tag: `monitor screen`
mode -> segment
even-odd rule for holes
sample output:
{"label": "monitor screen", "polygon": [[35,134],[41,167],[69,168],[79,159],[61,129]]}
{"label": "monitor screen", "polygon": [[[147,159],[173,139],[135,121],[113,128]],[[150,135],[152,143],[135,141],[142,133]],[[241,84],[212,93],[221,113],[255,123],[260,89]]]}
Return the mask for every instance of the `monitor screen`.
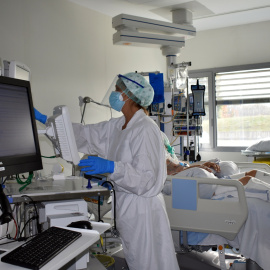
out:
{"label": "monitor screen", "polygon": [[0,77],[0,176],[6,176],[28,172],[42,169],[42,164],[37,131],[33,108],[30,84],[28,81],[4,77]]}

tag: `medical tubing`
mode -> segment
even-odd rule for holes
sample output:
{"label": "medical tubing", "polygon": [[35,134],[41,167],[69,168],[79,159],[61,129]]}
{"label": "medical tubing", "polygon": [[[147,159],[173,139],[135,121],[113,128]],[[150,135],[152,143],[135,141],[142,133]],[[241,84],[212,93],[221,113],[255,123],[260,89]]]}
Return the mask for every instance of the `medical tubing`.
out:
{"label": "medical tubing", "polygon": [[29,175],[26,181],[25,182],[20,179],[19,175],[16,175],[16,177],[17,183],[23,185],[19,190],[20,191],[21,191],[27,186],[30,184],[31,184],[32,179],[34,174],[32,173],[34,172],[29,172]]}
{"label": "medical tubing", "polygon": [[52,158],[56,158],[58,156],[42,156],[44,155],[40,156],[43,158],[47,158],[51,159]]}
{"label": "medical tubing", "polygon": [[[102,186],[106,183],[110,184],[112,188],[114,195],[114,228],[116,231],[116,208],[115,210],[116,204],[116,198],[115,194],[114,185],[109,181],[105,181],[100,185]],[[99,214],[100,216],[100,213]]]}

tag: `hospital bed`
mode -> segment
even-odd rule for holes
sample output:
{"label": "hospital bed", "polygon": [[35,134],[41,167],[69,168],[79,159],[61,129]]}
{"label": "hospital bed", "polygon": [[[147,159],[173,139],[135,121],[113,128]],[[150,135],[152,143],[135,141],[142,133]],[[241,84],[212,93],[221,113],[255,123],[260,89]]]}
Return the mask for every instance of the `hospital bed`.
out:
{"label": "hospital bed", "polygon": [[[228,269],[225,263],[225,258],[224,245],[228,244],[233,247],[241,249],[241,240],[245,241],[248,236],[253,231],[247,231],[246,227],[249,229],[257,226],[255,220],[260,218],[255,206],[258,202],[256,198],[246,198],[244,188],[240,181],[219,179],[182,177],[177,175],[167,176],[167,181],[171,181],[172,190],[171,195],[164,195],[164,198],[172,231],[181,231],[179,239],[180,245],[183,249],[190,250],[194,249],[198,250],[198,246],[203,246],[222,245],[218,248],[220,265],[220,269]],[[201,184],[206,184],[228,186],[232,186],[237,189],[238,199],[234,198],[225,200],[201,199],[199,193],[199,188]],[[269,258],[262,258],[258,255],[254,255],[251,249],[245,248],[245,252],[242,255],[255,261],[266,270],[265,265],[270,265]],[[254,169],[270,172],[270,167],[266,164],[238,163],[237,164],[241,171],[247,171]],[[259,201],[260,207],[268,211],[269,206],[269,202]],[[267,225],[268,232],[266,232],[268,238],[270,243],[269,230],[269,225]],[[191,244],[188,239],[190,232],[194,232],[191,237]],[[270,224],[270,208],[267,213]],[[250,245],[255,244],[250,241]],[[267,251],[269,254],[269,245]],[[254,269],[262,269],[260,268],[251,268]],[[252,241],[252,236],[249,240]],[[258,228],[253,229],[258,230]]]}

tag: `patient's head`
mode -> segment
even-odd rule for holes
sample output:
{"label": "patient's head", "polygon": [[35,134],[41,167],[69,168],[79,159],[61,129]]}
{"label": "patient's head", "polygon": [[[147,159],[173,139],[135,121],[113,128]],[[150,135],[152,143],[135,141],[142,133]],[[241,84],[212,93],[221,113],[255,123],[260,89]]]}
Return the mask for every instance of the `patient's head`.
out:
{"label": "patient's head", "polygon": [[230,161],[221,161],[218,163],[220,167],[220,172],[215,172],[214,174],[219,178],[223,178],[221,177],[237,174],[240,172],[238,167],[234,162]]}

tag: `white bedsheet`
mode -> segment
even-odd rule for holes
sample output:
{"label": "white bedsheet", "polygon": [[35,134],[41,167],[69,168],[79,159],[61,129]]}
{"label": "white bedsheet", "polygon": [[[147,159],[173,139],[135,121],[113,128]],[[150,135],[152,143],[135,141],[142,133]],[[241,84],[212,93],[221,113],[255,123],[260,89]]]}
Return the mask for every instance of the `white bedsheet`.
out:
{"label": "white bedsheet", "polygon": [[[251,178],[248,183],[244,186],[246,198],[256,198],[269,202],[270,198],[269,194],[270,192],[270,184],[265,181],[260,180],[255,178]],[[237,198],[238,193],[234,187],[224,186],[218,186],[215,192],[215,196],[211,199],[221,199],[233,197]]]}
{"label": "white bedsheet", "polygon": [[[203,240],[198,245],[204,245],[223,244],[228,243],[231,247],[239,248],[241,253],[244,257],[249,258],[256,262],[261,267],[264,269],[269,269],[270,263],[270,219],[269,184],[253,178],[245,187],[249,214],[247,220],[240,230],[236,238],[232,242],[218,235],[210,234]],[[236,193],[232,190],[226,190],[224,193],[220,188],[217,192],[215,199],[232,200],[237,200]]]}

